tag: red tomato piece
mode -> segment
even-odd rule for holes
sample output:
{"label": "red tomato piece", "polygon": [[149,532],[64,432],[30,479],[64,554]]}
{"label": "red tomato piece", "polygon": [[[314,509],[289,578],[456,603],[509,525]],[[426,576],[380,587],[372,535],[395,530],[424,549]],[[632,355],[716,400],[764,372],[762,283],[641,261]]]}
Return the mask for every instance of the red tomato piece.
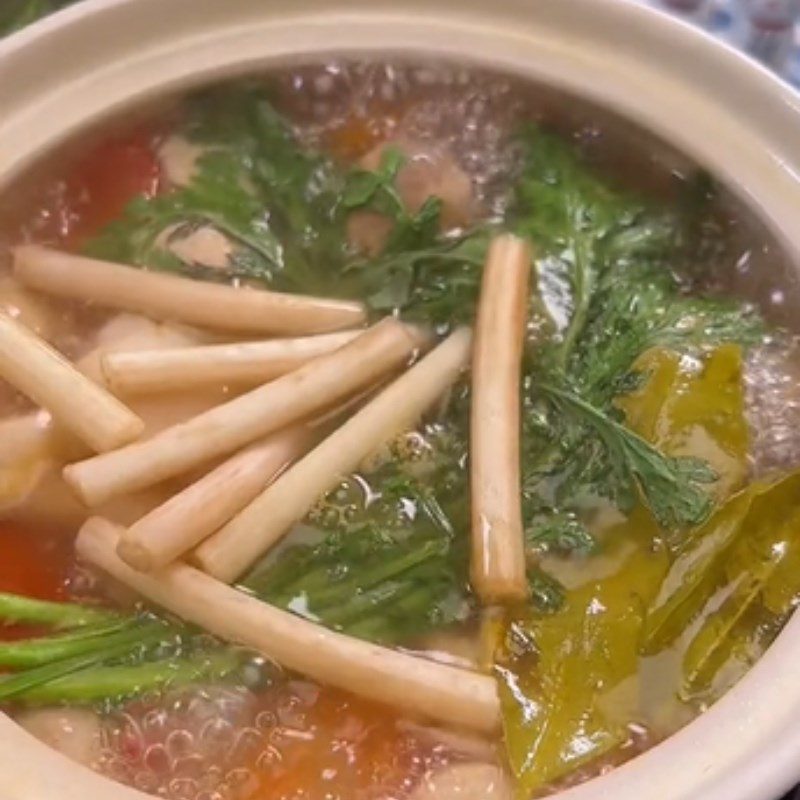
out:
{"label": "red tomato piece", "polygon": [[154,145],[153,133],[145,129],[103,140],[75,163],[65,179],[65,205],[70,209],[72,222],[66,232],[66,245],[78,248],[84,241],[97,233],[100,229],[120,216],[127,204],[138,195],[152,197],[158,192],[161,181],[161,171]]}
{"label": "red tomato piece", "polygon": [[[52,536],[45,531],[33,530],[5,522],[0,522],[0,592],[19,594],[46,600],[65,600],[67,578],[72,562],[71,543],[62,536]],[[0,623],[0,640],[14,639],[35,632],[29,627],[14,625],[7,626]]]}
{"label": "red tomato piece", "polygon": [[134,131],[105,138],[89,148],[60,174],[50,174],[29,188],[6,234],[12,240],[20,237],[56,246],[77,250],[106,225],[119,217],[128,203],[137,196],[152,197],[162,188],[161,168],[156,149],[158,138],[154,130],[141,127]]}

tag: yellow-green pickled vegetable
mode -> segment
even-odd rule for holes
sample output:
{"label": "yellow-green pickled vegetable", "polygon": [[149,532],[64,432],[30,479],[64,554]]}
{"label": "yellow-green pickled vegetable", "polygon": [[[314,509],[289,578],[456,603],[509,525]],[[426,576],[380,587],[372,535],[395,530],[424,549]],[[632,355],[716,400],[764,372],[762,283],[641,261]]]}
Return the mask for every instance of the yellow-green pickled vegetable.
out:
{"label": "yellow-green pickled vegetable", "polygon": [[[706,584],[711,585],[715,579],[718,589],[707,603],[713,608],[689,644],[684,656],[684,697],[711,692],[711,700],[734,682],[759,658],[800,598],[800,474],[795,474],[769,486],[756,485],[748,493],[752,499],[735,532],[733,543],[718,560],[717,569],[711,568]],[[686,606],[685,612],[699,611]]]}
{"label": "yellow-green pickled vegetable", "polygon": [[[582,562],[587,575],[608,575],[568,591],[561,612],[544,616],[530,611],[510,612],[501,631],[495,667],[499,682],[509,763],[518,779],[518,798],[522,798],[619,747],[629,738],[628,726],[642,718],[637,687],[647,611],[647,635],[654,641],[662,637],[670,641],[684,629],[683,604],[691,604],[698,582],[707,598],[704,548],[696,555],[697,569],[694,560],[676,572],[665,544],[660,541],[663,532],[650,511],[641,503],[621,522],[604,528],[602,552]],[[747,439],[742,382],[741,348],[724,344],[701,358],[686,358],[664,349],[650,349],[635,365],[648,376],[641,387],[617,401],[629,427],[669,456],[685,456],[707,460],[717,476],[712,495],[718,503],[743,482],[746,472]],[[750,494],[742,494],[714,514],[714,537],[725,539],[749,507]],[[631,690],[635,702],[617,702],[620,688]],[[669,625],[677,621],[673,634]]]}
{"label": "yellow-green pickled vegetable", "polygon": [[747,472],[748,433],[744,412],[741,347],[730,344],[718,347],[702,361],[660,348],[648,351],[637,361],[636,368],[649,376],[642,388],[618,400],[618,406],[624,410],[628,427],[671,456],[690,456],[707,461],[719,478],[711,487],[714,499],[719,502],[741,487]]}
{"label": "yellow-green pickled vegetable", "polygon": [[495,665],[504,717],[504,732],[510,764],[517,778],[518,798],[529,798],[532,792],[623,744],[628,737],[629,707],[614,714],[615,704],[602,701],[625,680],[636,676],[644,609],[668,566],[666,553],[642,547],[635,550],[616,574],[568,593],[563,610],[553,615],[538,615],[528,611],[510,612],[503,627]]}
{"label": "yellow-green pickled vegetable", "polygon": [[732,498],[713,515],[710,520],[691,534],[680,549],[647,615],[643,651],[648,654],[658,652],[675,641],[699,612],[723,580],[725,561],[732,546],[740,534],[758,488],[753,486]]}

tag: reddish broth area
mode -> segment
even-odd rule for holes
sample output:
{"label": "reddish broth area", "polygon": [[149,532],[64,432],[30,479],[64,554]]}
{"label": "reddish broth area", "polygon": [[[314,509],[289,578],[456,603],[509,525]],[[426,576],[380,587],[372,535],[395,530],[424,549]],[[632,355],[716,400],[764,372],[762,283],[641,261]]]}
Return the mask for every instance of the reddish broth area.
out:
{"label": "reddish broth area", "polygon": [[104,138],[91,147],[58,176],[49,175],[34,195],[34,204],[24,215],[23,228],[28,236],[38,241],[60,245],[75,251],[103,227],[120,216],[128,202],[137,196],[153,196],[160,190],[162,181],[161,171],[156,151],[157,134],[153,129],[143,126],[133,131]]}
{"label": "reddish broth area", "polygon": [[[0,521],[0,592],[15,593],[46,600],[65,600],[68,578],[73,564],[72,543],[59,536],[53,536],[44,531],[31,529]],[[7,641],[31,635],[32,631],[30,626],[0,624],[0,641]]]}
{"label": "reddish broth area", "polygon": [[134,703],[117,715],[106,736],[100,767],[105,774],[158,796],[212,800],[398,800],[405,797],[427,771],[447,761],[447,754],[399,729],[390,710],[331,689],[292,679],[256,695],[242,689],[211,688],[205,692],[178,696],[156,704]]}
{"label": "reddish broth area", "polygon": [[46,532],[32,530],[6,522],[0,522],[0,592],[16,593],[47,600],[64,599],[68,574],[73,560],[71,543],[65,543],[63,537],[51,536]]}
{"label": "reddish broth area", "polygon": [[[54,243],[74,248],[120,214],[128,202],[139,194],[150,196],[158,191],[161,178],[153,131],[142,128],[129,134],[105,138],[75,161],[61,178],[49,176],[45,184],[35,192],[33,207],[26,210],[22,227],[40,241]],[[47,600],[66,599],[67,582],[74,559],[72,541],[49,532],[0,521],[0,592],[16,593]],[[30,627],[0,625],[0,640],[7,640],[30,634]],[[20,238],[18,231],[12,238]]]}
{"label": "reddish broth area", "polygon": [[101,228],[120,216],[128,202],[137,195],[152,196],[158,192],[161,179],[159,163],[153,147],[153,131],[143,129],[103,141],[75,165],[66,181],[67,190],[65,201],[73,221],[67,232],[67,244],[78,247]]}
{"label": "reddish broth area", "polygon": [[279,716],[283,724],[289,723],[274,740],[277,756],[274,762],[258,764],[265,798],[272,800],[292,800],[296,798],[337,797],[343,800],[368,791],[376,797],[400,797],[438,760],[435,753],[425,748],[413,737],[397,730],[392,710],[328,689],[318,690],[311,687],[310,695]]}
{"label": "reddish broth area", "polygon": [[382,108],[370,109],[370,116],[351,116],[324,136],[324,148],[343,161],[351,161],[359,159],[375,146],[390,138],[397,125],[398,120],[402,117],[403,109],[388,107]]}

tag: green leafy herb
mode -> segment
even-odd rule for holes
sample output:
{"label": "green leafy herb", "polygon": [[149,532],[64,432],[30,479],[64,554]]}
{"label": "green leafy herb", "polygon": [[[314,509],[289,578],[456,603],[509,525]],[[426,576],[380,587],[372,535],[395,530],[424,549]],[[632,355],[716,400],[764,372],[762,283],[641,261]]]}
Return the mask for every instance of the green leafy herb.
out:
{"label": "green leafy herb", "polygon": [[387,643],[401,641],[465,618],[471,608],[466,588],[467,579],[466,518],[463,507],[463,471],[459,463],[464,444],[454,431],[435,427],[397,439],[388,460],[368,476],[352,476],[320,502],[308,521],[328,534],[319,544],[294,546],[285,551],[274,563],[258,568],[245,582],[245,586],[270,602],[338,630]]}
{"label": "green leafy herb", "polygon": [[670,530],[703,522],[711,510],[711,499],[697,486],[714,482],[718,476],[704,461],[691,457],[672,458],[663,454],[620,422],[601,412],[574,393],[542,384],[540,388],[555,407],[567,415],[572,415],[595,433],[599,446],[595,451],[595,458],[600,459],[610,470],[607,476],[610,483],[622,489],[614,498],[619,506],[630,509],[635,493],[632,487],[637,487],[659,523]]}
{"label": "green leafy herb", "polygon": [[567,299],[567,307],[560,311],[568,317],[561,322],[562,331],[549,356],[555,367],[566,370],[596,309],[597,293],[609,272],[623,273],[630,267],[652,262],[664,256],[670,245],[671,227],[663,215],[651,213],[637,200],[616,192],[581,163],[573,147],[560,138],[530,126],[523,129],[518,137],[524,160],[522,173],[515,187],[515,218],[517,231],[531,239],[541,254],[540,273],[541,291],[551,307],[556,298]]}
{"label": "green leafy herb", "polygon": [[[543,304],[551,315],[557,333],[531,345],[524,394],[524,493],[530,537],[547,526],[547,508],[559,519],[570,519],[573,536],[580,523],[580,510],[593,498],[606,498],[627,513],[641,497],[666,529],[683,529],[703,522],[713,505],[708,487],[715,479],[714,470],[696,458],[667,455],[628,428],[615,401],[643,383],[635,365],[645,351],[660,346],[686,353],[702,353],[725,341],[752,343],[761,336],[762,325],[751,309],[712,298],[689,298],[670,269],[672,260],[678,258],[681,220],[650,208],[636,198],[615,190],[582,164],[570,144],[531,127],[521,135],[525,163],[516,189],[515,228],[535,241],[540,255],[538,270]],[[575,541],[588,541],[588,532]]]}
{"label": "green leafy herb", "polygon": [[50,603],[4,593],[0,598],[0,619],[47,625],[57,631],[53,634],[0,643],[0,666],[16,671],[0,677],[0,702],[31,704],[61,702],[88,704],[103,701],[112,703],[153,690],[182,685],[201,679],[220,680],[243,664],[243,654],[217,644],[207,636],[196,634],[185,626],[171,623],[149,616],[118,615],[75,603]]}
{"label": "green leafy herb", "polygon": [[478,229],[463,235],[445,236],[440,233],[441,201],[435,197],[429,197],[416,213],[409,213],[395,189],[395,180],[403,161],[402,155],[389,147],[384,153],[382,162],[377,172],[358,170],[349,175],[344,202],[349,210],[372,211],[392,221],[392,226],[381,254],[376,257],[358,259],[346,265],[344,273],[357,276],[366,300],[373,309],[381,312],[402,311],[407,316],[442,325],[450,325],[471,319],[475,305],[479,281],[488,242],[487,232]]}
{"label": "green leafy herb", "polygon": [[574,516],[566,514],[548,513],[543,508],[540,521],[532,520],[526,530],[526,542],[528,547],[540,553],[559,553],[566,554],[573,553],[588,554],[594,551],[597,545],[596,541],[583,524]]}
{"label": "green leafy herb", "polygon": [[403,154],[395,148],[387,147],[383,151],[378,169],[374,171],[358,168],[351,171],[343,192],[342,203],[349,210],[371,210],[393,219],[403,219],[409,216],[404,204],[396,189],[395,182],[398,174],[405,161]]}
{"label": "green leafy herb", "polygon": [[18,669],[38,666],[54,661],[68,658],[97,650],[100,640],[110,634],[120,631],[129,626],[128,622],[122,621],[117,623],[105,624],[84,627],[75,632],[59,635],[53,635],[0,643],[0,666]]}
{"label": "green leafy herb", "polygon": [[409,318],[418,319],[444,327],[472,320],[476,304],[481,274],[489,239],[489,231],[480,228],[466,235],[444,236],[434,232],[433,220],[438,227],[438,205],[430,201],[398,231],[398,236],[390,238],[383,253],[376,258],[353,261],[345,269],[346,273],[359,275],[367,289],[367,300],[373,309],[384,312],[399,309]]}
{"label": "green leafy herb", "polygon": [[[94,255],[139,265],[179,270],[202,277],[230,278],[235,276],[254,278],[284,290],[337,294],[346,291],[339,273],[346,251],[342,197],[345,187],[344,175],[328,158],[300,146],[289,123],[276,112],[262,88],[208,92],[195,98],[188,108],[185,135],[204,150],[191,183],[150,199],[140,198],[132,202],[121,219],[107,227],[87,248]],[[182,237],[200,227],[211,227],[227,237],[233,249],[227,270],[215,270],[204,264],[185,263],[168,248],[169,240]]]}
{"label": "green leafy herb", "polygon": [[122,630],[99,637],[97,645],[91,650],[78,653],[63,659],[57,657],[53,660],[11,675],[0,678],[0,701],[12,699],[16,701],[24,700],[27,692],[40,687],[52,681],[88,668],[94,667],[108,661],[127,657],[143,652],[145,648],[156,644],[175,633],[160,623],[155,622],[142,625],[131,624]]}
{"label": "green leafy herb", "polygon": [[332,534],[317,546],[298,546],[289,550],[273,567],[246,581],[246,586],[268,601],[337,630],[355,634],[369,629],[371,639],[386,643],[397,642],[464,618],[469,607],[463,592],[462,568],[451,553],[455,545],[449,537],[433,530],[414,532],[404,536],[381,533],[371,527],[347,534]]}

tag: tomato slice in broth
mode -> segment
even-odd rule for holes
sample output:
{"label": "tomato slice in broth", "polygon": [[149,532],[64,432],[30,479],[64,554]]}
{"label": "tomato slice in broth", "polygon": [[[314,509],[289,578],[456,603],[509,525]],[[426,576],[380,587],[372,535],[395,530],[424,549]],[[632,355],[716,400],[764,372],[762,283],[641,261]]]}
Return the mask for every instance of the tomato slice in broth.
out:
{"label": "tomato slice in broth", "polygon": [[[0,592],[19,594],[45,600],[65,600],[67,593],[67,581],[73,563],[72,546],[70,541],[45,531],[34,529],[7,522],[0,522]],[[4,624],[0,621],[0,640],[13,640],[39,632],[30,626]]]}
{"label": "tomato slice in broth", "polygon": [[[130,132],[113,134],[97,140],[72,158],[55,156],[39,175],[18,187],[14,203],[2,208],[3,226],[0,232],[11,243],[21,240],[29,240],[77,251],[105,226],[120,217],[128,203],[137,196],[152,197],[162,189],[162,170],[156,147],[161,135],[152,125],[141,125]],[[67,164],[56,168],[56,163]]]}
{"label": "tomato slice in broth", "polygon": [[161,183],[161,170],[154,144],[155,137],[152,131],[143,128],[127,134],[116,136],[102,141],[75,163],[65,180],[66,189],[63,200],[68,212],[66,229],[62,231],[66,246],[77,249],[106,225],[118,218],[129,202],[137,196],[152,197],[159,191]]}

